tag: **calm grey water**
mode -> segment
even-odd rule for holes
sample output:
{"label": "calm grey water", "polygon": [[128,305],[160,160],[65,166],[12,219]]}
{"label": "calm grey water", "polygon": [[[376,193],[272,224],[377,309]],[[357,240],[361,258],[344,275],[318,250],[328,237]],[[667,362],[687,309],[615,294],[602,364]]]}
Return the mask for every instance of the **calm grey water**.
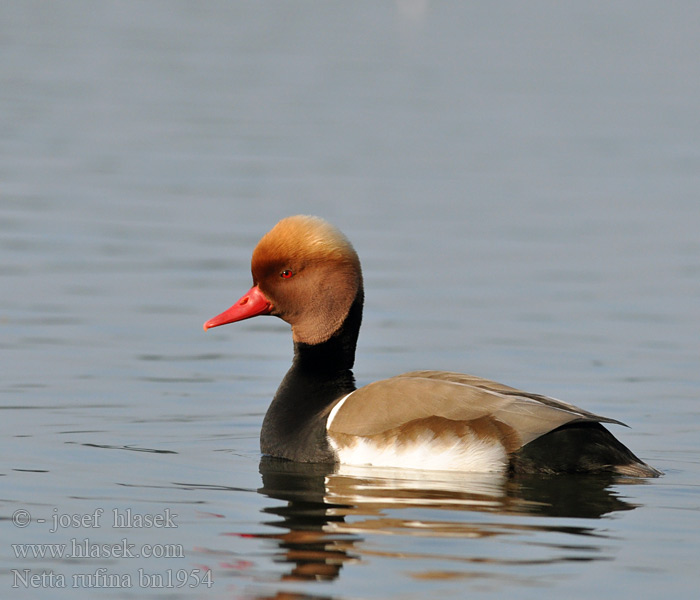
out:
{"label": "calm grey water", "polygon": [[[0,4],[0,457],[0,596],[16,598],[498,598],[693,598],[700,584],[700,124],[699,5],[692,2],[495,3],[437,2],[36,2]],[[257,440],[263,413],[291,359],[288,327],[269,317],[203,333],[200,326],[250,287],[249,256],[258,238],[281,217],[297,213],[319,214],[344,229],[363,259],[368,297],[355,374],[362,383],[419,367],[467,371],[572,402],[630,424],[614,433],[666,476],[643,482],[578,478],[504,480],[496,476],[324,470],[260,460]]]}

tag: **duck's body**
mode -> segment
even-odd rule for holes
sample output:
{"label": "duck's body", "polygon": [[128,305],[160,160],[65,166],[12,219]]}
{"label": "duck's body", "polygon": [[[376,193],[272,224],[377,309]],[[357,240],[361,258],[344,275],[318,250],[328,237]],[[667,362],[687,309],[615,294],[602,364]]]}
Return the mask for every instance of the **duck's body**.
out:
{"label": "duck's body", "polygon": [[293,361],[266,414],[261,433],[261,449],[264,454],[304,462],[337,462],[354,465],[485,472],[611,472],[631,476],[657,476],[659,472],[641,461],[600,424],[618,422],[547,397],[524,392],[474,376],[442,371],[416,371],[356,388],[352,370],[362,314],[363,290],[360,265],[355,251],[342,234],[319,218],[299,216],[284,219],[260,241],[253,254],[252,269],[254,284],[250,291],[227,311],[205,323],[205,329],[263,314],[277,315],[292,325],[295,352]]}

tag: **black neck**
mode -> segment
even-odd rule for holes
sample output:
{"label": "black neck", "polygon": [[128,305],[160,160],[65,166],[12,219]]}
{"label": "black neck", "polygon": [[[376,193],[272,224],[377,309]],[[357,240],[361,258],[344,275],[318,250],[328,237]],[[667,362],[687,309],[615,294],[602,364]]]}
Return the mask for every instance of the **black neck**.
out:
{"label": "black neck", "polygon": [[356,389],[352,369],[354,362],[356,345],[362,317],[363,293],[360,289],[341,328],[326,341],[313,345],[295,341],[293,363],[279,387],[264,419],[261,434],[261,449],[264,454],[305,462],[333,462],[333,456],[325,438],[325,421],[331,406],[340,398]]}

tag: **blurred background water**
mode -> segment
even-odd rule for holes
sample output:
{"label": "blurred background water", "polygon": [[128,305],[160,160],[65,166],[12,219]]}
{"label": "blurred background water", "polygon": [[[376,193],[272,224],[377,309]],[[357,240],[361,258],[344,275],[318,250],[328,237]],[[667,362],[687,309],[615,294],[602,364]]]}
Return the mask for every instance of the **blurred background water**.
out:
{"label": "blurred background water", "polygon": [[[700,584],[696,566],[700,543],[700,198],[700,7],[692,2],[482,3],[399,0],[392,2],[46,2],[27,0],[0,4],[0,456],[1,594],[19,598],[340,598],[509,597],[692,597]],[[340,227],[356,245],[365,271],[366,309],[355,372],[360,383],[421,367],[465,371],[572,402],[630,424],[614,433],[640,456],[666,473],[661,479],[636,483],[585,478],[503,480],[498,477],[361,471],[339,472],[259,460],[258,435],[262,416],[292,356],[288,327],[275,319],[261,319],[203,334],[200,324],[232,303],[250,286],[249,257],[256,242],[279,218],[296,213],[319,214]],[[114,527],[114,512],[170,517],[177,527]],[[101,556],[51,556],[47,544],[80,544],[85,539],[106,548]],[[52,531],[63,514],[87,518]],[[133,558],[119,556],[113,544],[133,544]]]}

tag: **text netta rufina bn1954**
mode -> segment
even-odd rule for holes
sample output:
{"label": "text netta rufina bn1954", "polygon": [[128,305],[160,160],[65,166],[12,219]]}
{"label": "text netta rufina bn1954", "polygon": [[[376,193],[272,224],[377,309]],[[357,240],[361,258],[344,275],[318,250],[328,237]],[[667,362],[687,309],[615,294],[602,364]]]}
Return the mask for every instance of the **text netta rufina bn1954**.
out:
{"label": "text netta rufina bn1954", "polygon": [[357,388],[352,370],[363,308],[363,283],[359,258],[349,241],[338,230],[320,218],[295,215],[282,220],[260,240],[252,255],[253,287],[229,309],[205,323],[205,329],[261,315],[275,315],[291,325],[294,343],[294,359],[266,414],[261,431],[261,449],[264,454],[296,461],[472,472],[539,473],[610,472],[627,476],[652,477],[661,473],[640,460],[600,423],[620,423],[545,396],[523,392],[505,385],[466,374],[430,370],[410,372]]}

